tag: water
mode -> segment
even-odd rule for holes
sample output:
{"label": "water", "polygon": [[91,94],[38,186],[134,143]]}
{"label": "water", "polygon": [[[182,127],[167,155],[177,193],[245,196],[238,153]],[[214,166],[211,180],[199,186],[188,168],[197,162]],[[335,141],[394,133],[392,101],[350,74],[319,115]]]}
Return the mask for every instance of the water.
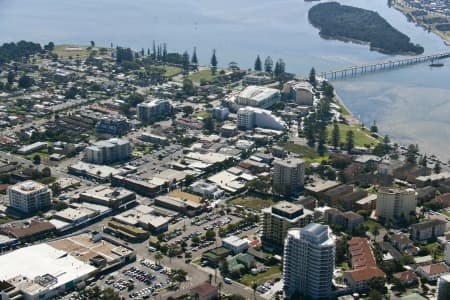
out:
{"label": "water", "polygon": [[[212,49],[217,49],[219,64],[225,66],[233,60],[244,68],[252,67],[256,54],[285,59],[288,71],[305,75],[313,65],[319,71],[355,64],[385,60],[393,57],[369,51],[367,46],[323,40],[307,21],[307,13],[310,7],[316,4],[299,0],[230,0],[226,1],[196,0],[137,0],[131,1],[109,0],[86,0],[72,1],[50,0],[0,0],[0,42],[15,41],[22,39],[43,42],[53,41],[57,43],[86,44],[93,40],[99,45],[121,45],[138,49],[151,47],[153,40],[167,43],[170,51],[190,51],[196,45],[201,63],[208,64]],[[376,119],[382,132],[388,134],[401,143],[417,142],[423,150],[436,153],[444,159],[450,158],[450,121],[445,112],[449,112],[450,71],[448,59],[445,67],[430,70],[426,64],[334,83],[338,91],[350,109],[366,124]],[[386,0],[343,0],[342,3],[377,11],[398,29],[411,37],[413,42],[422,44],[428,54],[449,49],[439,38],[408,22],[404,16],[396,10],[388,8]]]}

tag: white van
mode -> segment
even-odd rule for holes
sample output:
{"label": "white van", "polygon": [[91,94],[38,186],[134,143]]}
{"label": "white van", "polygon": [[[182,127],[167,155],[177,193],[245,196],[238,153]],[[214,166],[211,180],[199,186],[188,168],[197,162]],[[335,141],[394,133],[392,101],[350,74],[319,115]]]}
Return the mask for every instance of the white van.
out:
{"label": "white van", "polygon": [[232,284],[232,280],[230,278],[226,277],[224,278],[224,282],[228,284]]}

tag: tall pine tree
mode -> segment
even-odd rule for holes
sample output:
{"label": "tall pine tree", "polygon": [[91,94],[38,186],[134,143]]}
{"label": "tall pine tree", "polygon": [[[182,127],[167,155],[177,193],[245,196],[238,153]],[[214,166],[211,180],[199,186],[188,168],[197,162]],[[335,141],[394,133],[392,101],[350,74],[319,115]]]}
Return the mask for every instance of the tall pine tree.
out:
{"label": "tall pine tree", "polygon": [[183,54],[183,60],[182,58],[183,64],[183,71],[184,75],[188,75],[189,73],[189,65],[190,67],[189,60],[189,55],[187,51],[186,50]]}
{"label": "tall pine tree", "polygon": [[156,45],[154,39],[153,42],[153,49],[152,56],[153,60],[156,60],[157,56],[156,49]]}
{"label": "tall pine tree", "polygon": [[337,123],[334,123],[333,125],[331,141],[333,148],[336,149],[339,147],[340,139],[340,132],[339,127]]}
{"label": "tall pine tree", "polygon": [[314,68],[315,67],[312,67],[309,74],[309,81],[315,88],[317,84],[316,77],[316,72]]}
{"label": "tall pine tree", "polygon": [[166,61],[167,53],[167,44],[165,43],[163,43],[162,58],[163,61]]}
{"label": "tall pine tree", "polygon": [[269,56],[267,57],[266,58],[264,64],[264,68],[265,72],[270,73],[272,73],[273,69],[273,61],[271,57]]}
{"label": "tall pine tree", "polygon": [[262,71],[262,63],[259,55],[258,54],[254,64],[254,70],[257,71]]}
{"label": "tall pine tree", "polygon": [[218,63],[216,55],[216,51],[217,50],[213,49],[213,53],[211,59],[211,70],[212,74],[215,74],[217,70],[217,65]]}
{"label": "tall pine tree", "polygon": [[196,47],[194,47],[194,49],[193,54],[191,60],[192,65],[197,66],[198,64],[198,60],[196,52]]}

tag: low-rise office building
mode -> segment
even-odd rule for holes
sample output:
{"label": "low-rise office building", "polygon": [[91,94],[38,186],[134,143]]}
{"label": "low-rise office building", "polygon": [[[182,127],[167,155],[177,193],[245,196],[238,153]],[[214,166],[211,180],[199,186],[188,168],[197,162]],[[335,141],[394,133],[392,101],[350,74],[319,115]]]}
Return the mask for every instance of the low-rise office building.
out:
{"label": "low-rise office building", "polygon": [[249,247],[248,241],[237,236],[229,236],[229,237],[222,239],[222,246],[227,249],[231,251],[233,254],[237,254],[246,251]]}
{"label": "low-rise office building", "polygon": [[148,142],[154,144],[161,145],[165,145],[169,144],[169,140],[165,137],[150,133],[146,132],[143,132],[139,138],[143,141]]}
{"label": "low-rise office building", "polygon": [[154,209],[151,207],[143,205],[139,205],[134,208],[126,211],[120,214],[113,217],[113,220],[130,226],[139,227],[149,231],[153,234],[159,234],[167,231],[169,224],[169,218],[158,216],[154,214]]}
{"label": "low-rise office building", "polygon": [[194,216],[200,213],[203,209],[203,205],[199,203],[182,198],[165,195],[161,196],[155,197],[155,202],[153,203],[157,206],[190,216]]}
{"label": "low-rise office building", "polygon": [[23,155],[27,155],[31,153],[36,152],[40,150],[44,149],[48,147],[48,144],[45,142],[38,142],[31,144],[18,149],[17,151],[18,153]]}
{"label": "low-rise office building", "polygon": [[218,186],[214,184],[206,182],[205,180],[200,180],[195,182],[190,185],[190,189],[195,193],[199,194],[205,197],[211,197],[215,199],[220,198],[224,193],[224,191],[218,188]]}
{"label": "low-rise office building", "polygon": [[97,234],[90,234],[87,233],[18,249],[0,256],[0,282],[3,294],[8,299],[28,299],[33,300],[44,299],[50,299],[71,289],[84,287],[84,282],[99,272],[114,268],[120,265],[128,263],[135,259],[136,252],[126,246]]}
{"label": "low-rise office building", "polygon": [[127,190],[123,188],[112,188],[107,185],[100,185],[81,193],[79,197],[80,200],[83,201],[94,203],[114,208],[124,207],[125,206],[136,199],[136,195],[134,192]]}

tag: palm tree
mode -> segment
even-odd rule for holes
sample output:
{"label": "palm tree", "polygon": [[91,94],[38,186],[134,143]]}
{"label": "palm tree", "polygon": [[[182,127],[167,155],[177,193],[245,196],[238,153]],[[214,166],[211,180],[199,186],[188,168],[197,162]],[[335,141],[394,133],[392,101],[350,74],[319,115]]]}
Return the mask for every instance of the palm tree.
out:
{"label": "palm tree", "polygon": [[221,299],[221,295],[220,294],[222,286],[222,282],[221,281],[219,282],[217,288],[218,286],[218,298]]}
{"label": "palm tree", "polygon": [[256,290],[258,286],[256,282],[253,282],[252,285],[254,299],[256,299]]}
{"label": "palm tree", "polygon": [[158,252],[158,253],[155,254],[155,259],[157,264],[160,265],[161,263],[161,259],[163,259],[163,255],[162,254]]}

